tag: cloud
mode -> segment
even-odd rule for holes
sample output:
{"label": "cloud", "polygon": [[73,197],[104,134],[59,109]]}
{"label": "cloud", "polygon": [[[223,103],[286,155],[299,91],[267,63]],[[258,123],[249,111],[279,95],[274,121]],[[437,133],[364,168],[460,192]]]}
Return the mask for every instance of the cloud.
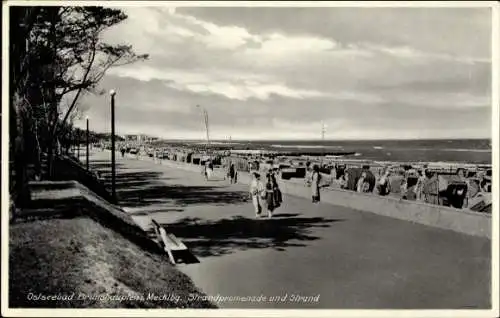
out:
{"label": "cloud", "polygon": [[[199,136],[202,123],[196,104],[205,105],[210,113],[211,130],[215,136],[278,138],[318,138],[320,121],[330,122],[332,129],[328,135],[333,138],[394,138],[400,136],[479,136],[489,137],[490,133],[491,74],[489,10],[422,9],[290,8],[200,8],[134,7],[123,8],[130,18],[105,34],[106,41],[119,43],[128,42],[139,52],[151,53],[150,61],[111,69],[101,85],[107,88],[114,88],[119,91],[121,130],[142,130],[163,136]],[[106,107],[101,98],[87,96],[86,101],[97,118],[103,118],[102,129],[106,129]]]}
{"label": "cloud", "polygon": [[207,7],[185,7],[178,9],[180,13],[222,25],[238,25],[246,28],[250,32],[259,34],[277,32],[292,35],[312,35],[332,39],[339,43],[345,44],[356,43],[373,43],[388,47],[410,46],[418,51],[452,54],[476,58],[490,58],[491,44],[491,8],[485,8],[368,8],[346,8],[304,7],[256,8],[248,7],[235,9],[228,7],[211,8]]}
{"label": "cloud", "polygon": [[441,53],[426,52],[415,49],[408,46],[390,47],[367,43],[367,44],[359,45],[364,47],[368,50],[385,54],[398,58],[406,59],[410,59],[415,62],[426,63],[433,61],[453,61],[461,63],[469,64],[480,63],[490,63],[492,59],[488,58],[476,57],[463,56],[459,56],[451,54]]}
{"label": "cloud", "polygon": [[265,100],[269,99],[272,94],[293,98],[301,99],[309,97],[320,97],[324,95],[323,93],[311,90],[294,89],[264,76],[247,75],[241,74],[237,77],[232,74],[225,74],[224,72],[210,71],[181,71],[173,69],[164,70],[160,70],[145,66],[138,68],[126,68],[116,69],[110,72],[120,77],[128,77],[135,78],[142,81],[149,81],[154,79],[165,81],[165,85],[171,88],[204,94],[215,94],[223,96],[230,99],[243,100],[254,98]]}

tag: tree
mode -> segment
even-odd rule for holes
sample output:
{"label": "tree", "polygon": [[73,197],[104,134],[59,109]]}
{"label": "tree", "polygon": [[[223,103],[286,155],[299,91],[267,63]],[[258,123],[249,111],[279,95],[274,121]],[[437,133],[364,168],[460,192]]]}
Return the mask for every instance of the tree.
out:
{"label": "tree", "polygon": [[[18,164],[15,169],[17,176],[25,174],[26,167],[25,160],[40,161],[40,153],[45,152],[49,155],[49,171],[51,169],[56,140],[74,113],[82,96],[87,93],[96,93],[100,81],[110,68],[147,59],[148,55],[137,55],[130,45],[105,43],[102,39],[103,32],[125,20],[127,16],[121,10],[99,7],[10,7],[11,21],[10,35],[11,77],[11,141],[15,160]],[[71,99],[66,109],[62,109],[62,100],[66,97]],[[35,153],[27,155],[26,149],[36,149]],[[19,180],[25,186],[27,182]]]}
{"label": "tree", "polygon": [[[56,119],[50,123],[49,146],[49,154],[52,154],[51,148],[60,130],[59,123],[64,124],[68,120],[78,104],[78,100],[86,93],[95,92],[98,84],[110,68],[147,59],[148,55],[137,55],[130,45],[121,44],[117,45],[112,45],[102,41],[101,33],[128,18],[121,10],[98,7],[65,7],[60,10],[60,20],[55,29],[55,40],[57,64],[58,69],[52,83],[48,83],[55,92],[55,102],[58,106],[63,97],[72,94],[72,99],[61,121]],[[49,158],[49,168],[52,162]]]}
{"label": "tree", "polygon": [[[59,101],[65,95],[74,93],[72,101],[63,118],[62,123],[66,121],[76,106],[81,95],[87,92],[94,92],[107,70],[113,67],[124,65],[147,59],[147,54],[138,55],[132,50],[132,46],[124,44],[112,45],[101,41],[101,34],[111,27],[123,21],[128,17],[121,10],[98,7],[74,7],[61,12],[61,25],[57,28],[58,32],[57,38],[60,39],[58,54],[58,62],[61,66],[61,72],[57,74],[55,85]],[[57,133],[57,124],[53,131]]]}
{"label": "tree", "polygon": [[29,71],[32,64],[29,43],[29,34],[35,23],[36,19],[40,13],[40,9],[37,7],[23,8],[19,7],[10,11],[10,56],[9,71],[11,80],[9,84],[9,109],[10,119],[9,146],[10,156],[13,166],[10,175],[10,194],[15,206],[21,206],[25,203],[30,201],[30,193],[27,184],[26,156],[27,126],[27,108],[28,100],[27,96],[29,83]]}

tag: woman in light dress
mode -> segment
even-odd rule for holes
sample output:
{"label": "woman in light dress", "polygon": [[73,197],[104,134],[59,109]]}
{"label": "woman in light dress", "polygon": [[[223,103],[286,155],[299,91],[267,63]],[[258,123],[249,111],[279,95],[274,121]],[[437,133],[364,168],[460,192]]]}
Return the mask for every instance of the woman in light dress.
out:
{"label": "woman in light dress", "polygon": [[366,172],[362,172],[361,176],[358,180],[357,185],[357,192],[362,192],[360,193],[366,192],[366,184],[365,179],[366,181],[367,176]]}
{"label": "woman in light dress", "polygon": [[320,201],[320,185],[321,177],[318,165],[314,165],[311,178],[311,186],[312,202],[315,203],[319,203]]}
{"label": "woman in light dress", "polygon": [[437,173],[428,171],[424,174],[426,175],[425,181],[423,185],[422,192],[422,198],[424,202],[431,204],[439,205],[440,203],[439,192],[439,181]]}
{"label": "woman in light dress", "polygon": [[419,177],[417,183],[415,187],[416,200],[419,201],[424,201],[424,192],[423,194],[424,187],[425,183],[426,185],[427,177],[427,172],[425,168],[419,171]]}
{"label": "woman in light dress", "polygon": [[312,174],[313,172],[310,161],[306,162],[306,170],[304,179],[306,186],[310,187],[312,182]]}
{"label": "woman in light dress", "polygon": [[213,165],[212,161],[208,161],[207,164],[207,179],[211,179],[213,175],[214,174]]}

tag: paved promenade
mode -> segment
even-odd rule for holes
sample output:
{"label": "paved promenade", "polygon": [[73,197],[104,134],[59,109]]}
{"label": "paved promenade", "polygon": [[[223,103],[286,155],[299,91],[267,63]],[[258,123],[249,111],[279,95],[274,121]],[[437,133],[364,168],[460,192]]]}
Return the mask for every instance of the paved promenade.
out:
{"label": "paved promenade", "polygon": [[[199,260],[199,264],[179,265],[180,269],[191,277],[196,285],[206,293],[213,296],[265,296],[267,301],[224,301],[216,304],[224,308],[260,308],[407,309],[488,308],[490,304],[490,244],[489,240],[326,204],[314,205],[305,199],[284,195],[284,204],[276,212],[276,218],[256,220],[247,192],[248,185],[231,185],[226,181],[205,181],[201,174],[173,169],[148,160],[124,159],[117,155],[117,192],[120,203],[141,227],[148,229],[152,217],[185,242]],[[91,167],[101,171],[109,171],[109,152],[95,152],[91,158]],[[281,296],[280,300],[268,301],[273,296]],[[298,295],[309,298],[296,299],[291,295]]]}

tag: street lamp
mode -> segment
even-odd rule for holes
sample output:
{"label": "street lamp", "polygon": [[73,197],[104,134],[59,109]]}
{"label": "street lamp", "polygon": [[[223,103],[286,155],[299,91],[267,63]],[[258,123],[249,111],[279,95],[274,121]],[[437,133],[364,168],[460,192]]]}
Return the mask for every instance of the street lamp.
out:
{"label": "street lamp", "polygon": [[86,168],[88,172],[89,170],[89,118],[90,117],[86,116]]}
{"label": "street lamp", "polygon": [[111,149],[112,173],[112,197],[116,202],[116,169],[115,164],[116,166],[115,151],[115,97],[116,93],[114,89],[110,91],[111,99]]}
{"label": "street lamp", "polygon": [[76,144],[77,148],[77,157],[79,163],[80,161],[80,141],[81,143],[80,137],[80,133],[78,129],[76,130],[77,136],[77,140]]}

